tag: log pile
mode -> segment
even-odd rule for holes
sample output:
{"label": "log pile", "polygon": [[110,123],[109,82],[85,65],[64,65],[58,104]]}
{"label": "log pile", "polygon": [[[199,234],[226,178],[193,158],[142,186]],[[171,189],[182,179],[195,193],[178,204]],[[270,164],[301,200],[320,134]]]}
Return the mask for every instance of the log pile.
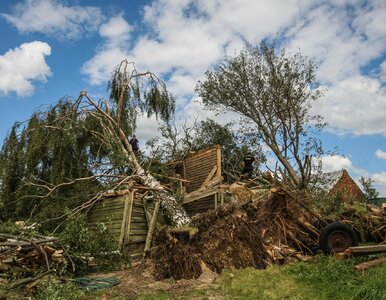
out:
{"label": "log pile", "polygon": [[273,188],[268,191],[269,196],[259,200],[230,204],[195,216],[192,221],[191,228],[182,229],[165,228],[158,236],[158,246],[153,250],[152,257],[155,261],[156,278],[160,279],[164,278],[185,279],[197,278],[201,275],[203,262],[212,271],[219,273],[225,268],[231,267],[240,268],[248,267],[263,268],[272,264],[281,264],[293,260],[304,260],[308,258],[303,254],[311,254],[316,253],[319,228],[323,226],[316,215],[308,209],[308,200],[306,196],[300,194],[294,195],[282,188]]}
{"label": "log pile", "polygon": [[[48,274],[53,272],[55,267],[65,262],[65,259],[63,249],[57,249],[53,244],[56,240],[56,238],[40,236],[32,238],[22,238],[24,237],[0,233],[0,276],[3,284],[7,284],[8,281],[23,278],[23,283],[27,277],[43,271],[43,274]],[[8,287],[13,288],[14,283],[11,283]]]}

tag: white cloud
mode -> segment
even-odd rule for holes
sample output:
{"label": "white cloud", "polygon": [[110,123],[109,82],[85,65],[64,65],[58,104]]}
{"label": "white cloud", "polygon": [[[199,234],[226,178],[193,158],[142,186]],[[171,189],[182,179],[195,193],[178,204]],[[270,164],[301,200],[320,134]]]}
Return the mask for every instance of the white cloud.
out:
{"label": "white cloud", "polygon": [[119,15],[112,18],[106,23],[102,24],[99,29],[99,33],[101,37],[108,40],[107,42],[110,43],[118,45],[128,42],[132,29],[133,29],[131,25],[126,22],[124,18],[120,15]]}
{"label": "white cloud", "polygon": [[96,31],[103,19],[100,8],[89,6],[66,6],[63,1],[53,0],[26,0],[20,3],[15,6],[12,14],[1,14],[5,19],[23,33],[39,32],[62,39],[69,39],[80,38],[84,33]]}
{"label": "white cloud", "polygon": [[386,59],[380,66],[381,72],[380,77],[383,83],[385,83],[386,81]]}
{"label": "white cloud", "polygon": [[[181,106],[194,97],[194,87],[196,82],[203,78],[203,74],[226,55],[233,55],[243,47],[243,39],[254,44],[266,38],[284,38],[282,45],[292,52],[299,49],[303,54],[315,59],[318,64],[317,76],[328,89],[326,95],[314,109],[324,116],[330,125],[330,130],[340,134],[353,133],[357,135],[378,133],[386,135],[386,120],[382,114],[386,107],[386,90],[381,81],[386,79],[386,62],[381,65],[369,65],[386,54],[386,28],[382,22],[386,17],[386,2],[381,0],[366,1],[362,0],[311,1],[307,0],[288,1],[218,0],[183,0],[179,1],[163,0],[155,0],[143,8],[143,24],[139,24],[147,33],[130,42],[116,43],[119,39],[127,41],[133,28],[119,15],[115,21],[110,21],[102,26],[99,32],[104,41],[95,54],[82,68],[82,72],[87,75],[92,84],[104,84],[110,77],[112,68],[125,58],[136,63],[139,70],[150,70],[167,78],[167,84]],[[363,74],[363,67],[367,67],[374,76]]]}
{"label": "white cloud", "polygon": [[380,173],[376,173],[371,175],[371,180],[372,178],[375,182],[375,184],[382,186],[386,186],[386,172],[382,172]]}
{"label": "white cloud", "polygon": [[7,94],[11,92],[16,92],[17,95],[22,96],[31,95],[34,91],[33,81],[37,81],[46,82],[48,76],[51,76],[51,72],[49,66],[46,64],[45,57],[51,54],[51,48],[47,43],[37,41],[29,43],[23,43],[20,47],[7,51],[4,55],[0,56],[0,93]]}
{"label": "white cloud", "polygon": [[98,85],[106,82],[110,78],[112,70],[123,60],[129,58],[129,54],[127,49],[128,43],[132,29],[131,25],[127,23],[121,15],[112,18],[100,26],[99,33],[103,40],[103,42],[94,57],[84,63],[81,69],[81,73],[87,76],[90,83],[94,85]]}
{"label": "white cloud", "polygon": [[329,125],[328,129],[338,134],[353,133],[357,135],[378,134],[386,135],[386,120],[384,116],[384,111],[386,111],[386,90],[377,79],[358,75],[350,77],[341,81],[330,87],[325,96],[314,107],[314,112],[324,116]]}
{"label": "white cloud", "polygon": [[386,159],[386,152],[383,151],[379,149],[377,151],[376,149],[375,155],[376,157],[382,159]]}
{"label": "white cloud", "polygon": [[321,158],[322,160],[322,171],[326,173],[329,172],[338,171],[344,169],[348,170],[352,168],[352,164],[351,160],[347,157],[345,157],[338,155],[326,155]]}

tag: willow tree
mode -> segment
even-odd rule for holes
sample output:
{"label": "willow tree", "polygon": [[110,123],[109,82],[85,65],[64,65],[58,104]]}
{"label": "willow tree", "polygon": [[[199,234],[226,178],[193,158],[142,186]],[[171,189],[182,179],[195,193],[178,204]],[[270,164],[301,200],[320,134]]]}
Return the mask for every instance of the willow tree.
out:
{"label": "willow tree", "polygon": [[151,188],[157,195],[164,213],[174,226],[178,227],[190,223],[190,219],[185,211],[173,196],[149,173],[140,165],[137,158],[128,141],[128,136],[135,129],[137,117],[139,113],[146,113],[148,117],[154,115],[167,123],[173,116],[175,107],[175,103],[173,98],[166,88],[165,84],[152,72],[138,72],[134,66],[125,60],[115,69],[112,78],[109,83],[110,95],[109,101],[103,100],[97,103],[88,96],[86,92],[81,92],[76,105],[82,106],[86,98],[86,105],[90,105],[92,109],[83,106],[83,111],[87,112],[88,116],[99,121],[103,133],[100,137],[101,141],[106,144],[114,142],[119,147],[114,150],[123,155],[123,159],[122,163],[126,163],[132,170],[132,176],[136,176],[145,185]]}
{"label": "willow tree", "polygon": [[[26,125],[15,127],[6,141],[0,156],[2,164],[0,171],[0,204],[3,204],[2,210],[7,212],[9,217],[26,218],[34,216],[37,221],[52,220],[64,217],[64,209],[68,208],[67,213],[75,213],[89,206],[102,197],[106,190],[122,189],[133,180],[138,180],[150,187],[160,201],[165,214],[173,225],[179,226],[189,223],[190,219],[184,210],[153,176],[142,167],[128,142],[128,138],[135,130],[137,118],[140,114],[154,115],[167,122],[172,118],[174,110],[174,100],[161,80],[151,72],[139,73],[133,65],[124,60],[114,71],[108,86],[110,94],[109,98],[95,101],[85,92],[81,92],[77,100],[63,99],[47,109],[35,112]],[[11,216],[12,211],[16,212]]]}
{"label": "willow tree", "polygon": [[319,156],[322,152],[321,143],[315,134],[323,128],[322,117],[311,113],[312,104],[322,96],[316,80],[314,62],[298,53],[291,56],[286,54],[284,50],[276,51],[275,47],[263,43],[258,46],[248,46],[236,56],[226,58],[219,64],[215,70],[206,72],[206,81],[199,82],[196,89],[207,108],[215,110],[225,110],[235,112],[242,116],[246,122],[250,124],[261,140],[269,147],[280,163],[278,170],[282,172],[281,177],[294,187],[306,188],[311,178],[313,155]]}

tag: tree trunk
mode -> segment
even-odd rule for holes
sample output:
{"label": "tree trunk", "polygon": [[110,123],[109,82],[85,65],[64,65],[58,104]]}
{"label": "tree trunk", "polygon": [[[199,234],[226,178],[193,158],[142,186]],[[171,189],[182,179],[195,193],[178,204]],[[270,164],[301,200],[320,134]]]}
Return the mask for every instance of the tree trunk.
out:
{"label": "tree trunk", "polygon": [[157,191],[161,200],[160,204],[164,214],[175,227],[180,227],[184,225],[188,224],[192,221],[182,206],[177,201],[173,196],[169,195],[167,191],[164,188],[151,174],[147,174],[138,162],[136,156],[129,143],[126,136],[121,128],[119,128],[119,132],[121,140],[124,144],[124,148],[130,160],[133,164],[135,168],[135,173],[141,180],[144,185]]}

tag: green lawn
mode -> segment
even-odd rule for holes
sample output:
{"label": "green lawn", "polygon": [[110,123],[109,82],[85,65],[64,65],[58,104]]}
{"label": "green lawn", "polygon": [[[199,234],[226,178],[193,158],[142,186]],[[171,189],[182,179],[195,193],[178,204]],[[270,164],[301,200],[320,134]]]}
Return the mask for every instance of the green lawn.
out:
{"label": "green lawn", "polygon": [[[179,299],[285,299],[329,299],[356,299],[361,300],[366,299],[381,300],[386,299],[386,265],[375,267],[361,273],[354,270],[353,266],[369,258],[356,259],[340,261],[332,257],[321,256],[310,262],[293,264],[284,266],[272,266],[265,270],[258,270],[251,268],[239,270],[225,270],[216,282],[216,287],[205,290],[196,290],[188,291]],[[174,299],[163,290],[157,294],[149,295],[143,295],[138,299]]]}

